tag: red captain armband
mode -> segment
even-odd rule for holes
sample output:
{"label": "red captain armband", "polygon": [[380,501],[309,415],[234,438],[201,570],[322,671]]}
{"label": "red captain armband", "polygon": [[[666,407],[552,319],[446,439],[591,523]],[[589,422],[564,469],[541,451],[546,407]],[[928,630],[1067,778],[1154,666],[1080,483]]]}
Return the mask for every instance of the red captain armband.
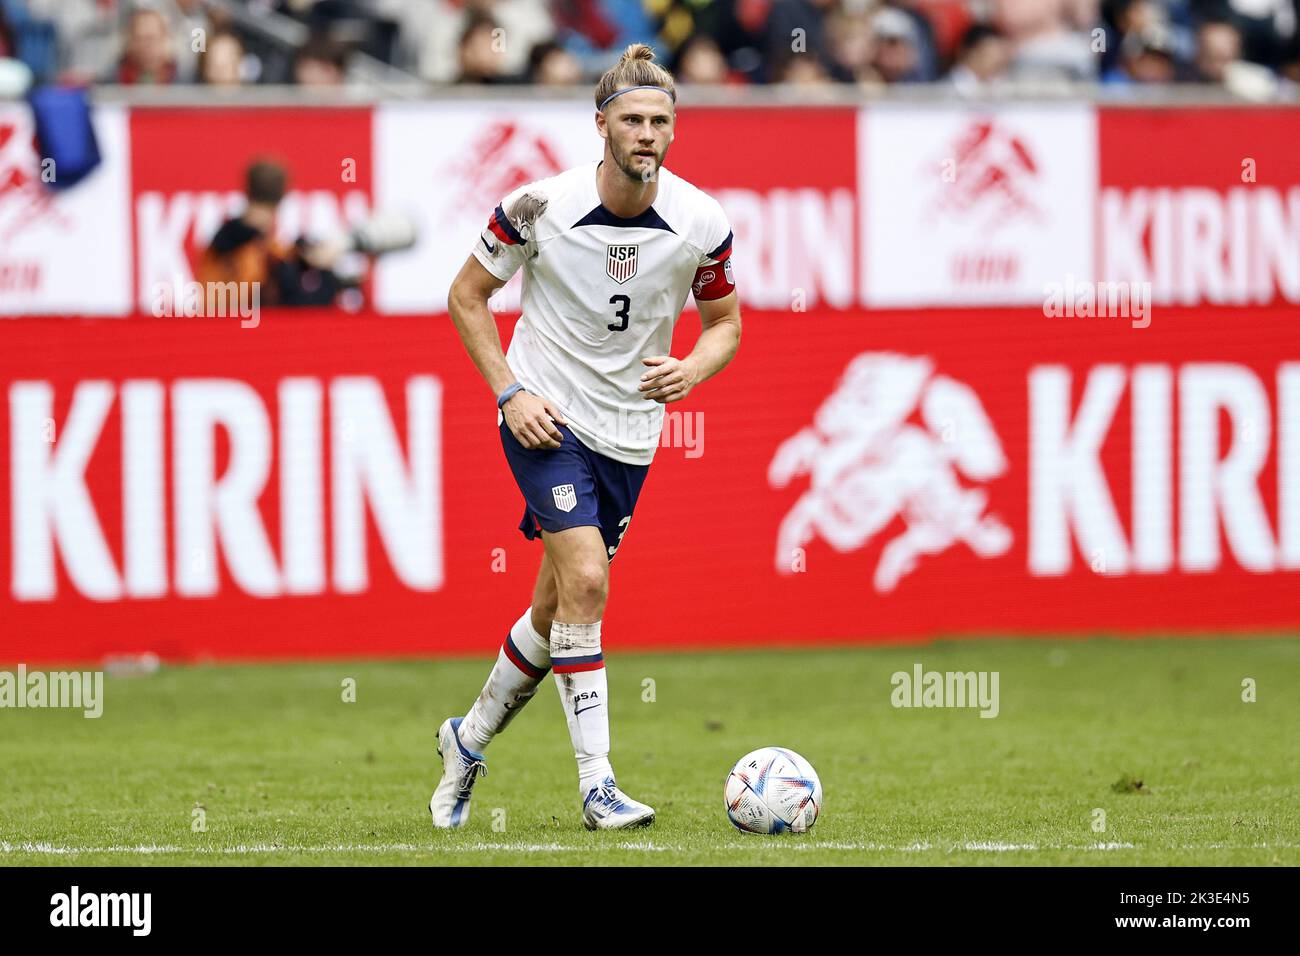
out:
{"label": "red captain armband", "polygon": [[735,288],[731,257],[731,238],[730,234],[722,245],[707,257],[715,262],[699,268],[692,283],[692,290],[697,300],[705,301],[723,298],[733,292]]}
{"label": "red captain armband", "polygon": [[[510,246],[523,244],[524,240],[505,213],[502,206],[498,205],[489,219],[486,229],[484,230],[485,234],[490,233],[498,243]],[[491,250],[495,255],[495,249]]]}

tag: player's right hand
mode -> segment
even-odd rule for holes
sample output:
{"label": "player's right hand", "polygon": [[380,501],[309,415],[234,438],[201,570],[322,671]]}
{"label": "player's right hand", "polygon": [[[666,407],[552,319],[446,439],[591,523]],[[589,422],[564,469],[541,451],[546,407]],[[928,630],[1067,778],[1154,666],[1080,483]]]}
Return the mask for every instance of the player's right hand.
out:
{"label": "player's right hand", "polygon": [[559,448],[563,438],[562,433],[555,427],[555,423],[568,424],[553,404],[544,397],[520,390],[503,405],[504,420],[519,443],[526,449],[552,449]]}

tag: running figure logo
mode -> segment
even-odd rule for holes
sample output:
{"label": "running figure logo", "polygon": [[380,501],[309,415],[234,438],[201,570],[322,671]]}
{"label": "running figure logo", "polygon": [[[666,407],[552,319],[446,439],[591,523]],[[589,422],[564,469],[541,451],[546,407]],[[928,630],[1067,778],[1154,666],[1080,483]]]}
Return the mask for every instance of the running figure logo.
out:
{"label": "running figure logo", "polygon": [[885,545],[872,582],[879,593],[892,591],[901,579],[916,569],[920,556],[937,554],[960,542],[984,559],[1002,555],[1011,547],[1012,533],[998,516],[986,513],[987,493],[981,488],[963,486],[962,479],[984,483],[1005,473],[1008,465],[1000,441],[976,393],[968,385],[934,373],[930,358],[870,351],[851,359],[834,392],[817,408],[813,423],[781,443],[768,469],[768,484],[778,489],[807,474],[811,483],[781,523],[774,560],[778,573],[792,574],[794,551],[819,536],[840,553],[861,549],[900,517],[906,528]]}

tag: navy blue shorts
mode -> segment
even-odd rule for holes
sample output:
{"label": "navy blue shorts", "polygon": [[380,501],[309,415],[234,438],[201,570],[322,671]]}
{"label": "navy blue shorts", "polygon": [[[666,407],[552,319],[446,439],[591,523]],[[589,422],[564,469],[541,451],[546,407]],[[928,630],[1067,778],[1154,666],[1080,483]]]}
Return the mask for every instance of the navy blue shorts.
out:
{"label": "navy blue shorts", "polygon": [[527,449],[520,444],[503,421],[499,427],[506,458],[525,501],[524,515],[519,528],[528,539],[535,539],[542,530],[552,533],[580,526],[594,526],[599,529],[611,561],[629,523],[649,466],[623,463],[590,450],[566,426],[556,423],[555,427],[564,437],[558,449]]}

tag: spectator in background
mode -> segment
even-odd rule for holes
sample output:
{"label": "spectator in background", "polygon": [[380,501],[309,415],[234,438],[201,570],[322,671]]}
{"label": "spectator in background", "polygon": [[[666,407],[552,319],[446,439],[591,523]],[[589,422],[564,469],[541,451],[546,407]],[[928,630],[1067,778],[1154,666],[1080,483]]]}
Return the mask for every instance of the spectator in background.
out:
{"label": "spectator in background", "polygon": [[1098,71],[1097,60],[1088,34],[1072,27],[1066,16],[1066,0],[994,0],[994,22],[1009,40],[1013,50],[1010,74],[1014,79],[1037,81],[1087,81],[1095,78]]}
{"label": "spectator in background", "polygon": [[530,52],[527,77],[529,82],[537,85],[554,86],[573,86],[581,83],[583,79],[580,62],[552,39],[535,45]]}
{"label": "spectator in background", "polygon": [[830,66],[833,62],[826,27],[826,18],[835,8],[837,0],[775,0],[769,13],[764,33],[763,49],[769,80],[792,69],[805,81],[818,82],[809,67],[800,61],[811,58],[817,60],[823,75],[846,80],[851,79],[847,72],[838,66]]}
{"label": "spectator in background", "polygon": [[316,36],[309,39],[295,54],[293,68],[294,82],[300,86],[314,88],[327,88],[341,86],[346,80],[347,50],[344,45],[325,36]]}
{"label": "spectator in background", "polygon": [[827,24],[831,55],[838,66],[857,83],[867,85],[878,85],[881,81],[873,65],[875,49],[871,17],[860,12],[850,12],[842,8],[829,17]]}
{"label": "spectator in background", "polygon": [[29,16],[51,22],[56,30],[58,51],[58,72],[62,81],[74,83],[87,82],[110,75],[121,52],[121,31],[129,9],[125,0],[25,0]]}
{"label": "spectator in background", "polygon": [[770,66],[772,81],[797,87],[811,87],[827,85],[835,82],[820,57],[807,52],[802,53],[792,52],[786,54],[782,60]]}
{"label": "spectator in background", "polygon": [[977,23],[969,27],[959,42],[956,62],[949,74],[948,81],[959,96],[977,96],[985,94],[996,87],[997,83],[1005,78],[1010,62],[1010,48],[1005,38],[997,28],[988,24]]}
{"label": "spectator in background", "polygon": [[709,35],[697,32],[685,40],[678,48],[672,68],[672,72],[678,83],[709,84],[723,84],[729,81],[729,69],[716,41]]}
{"label": "spectator in background", "polygon": [[[1063,0],[1061,14],[1064,27],[1069,31],[1088,34],[1100,24],[1102,0]],[[1189,0],[1154,0],[1167,8],[1185,8]]]}
{"label": "spectator in background", "polygon": [[1276,95],[1279,80],[1268,67],[1242,60],[1242,37],[1235,24],[1227,20],[1210,19],[1202,23],[1196,33],[1196,49],[1193,64],[1193,77],[1200,82],[1219,86],[1236,95],[1255,100],[1266,100]]}
{"label": "spectator in background", "polygon": [[482,84],[508,82],[512,79],[503,73],[503,63],[500,53],[500,43],[504,38],[496,21],[483,14],[475,14],[468,20],[460,39],[458,49],[458,61],[459,67],[457,82],[463,84]]}
{"label": "spectator in background", "polygon": [[195,49],[195,35],[202,35],[206,44],[212,35],[202,0],[171,0],[159,8],[168,19],[170,33],[175,39],[174,53],[177,71],[177,82],[196,82],[199,78],[199,61],[202,51]]}
{"label": "spectator in background", "polygon": [[1175,58],[1180,64],[1194,59],[1196,43],[1192,26],[1192,13],[1188,0],[1107,0],[1102,9],[1102,16],[1106,45],[1101,57],[1102,74],[1108,73],[1119,65],[1124,37],[1143,30],[1163,27],[1168,33]]}
{"label": "spectator in background", "polygon": [[1225,20],[1212,20],[1204,22],[1197,31],[1197,45],[1194,66],[1196,79],[1200,82],[1219,85],[1225,84],[1228,67],[1240,59],[1242,47],[1241,35],[1233,24]]}
{"label": "spectator in background", "polygon": [[555,19],[556,37],[583,65],[584,73],[599,74],[613,64],[628,44],[636,42],[646,43],[654,49],[657,60],[668,60],[667,51],[657,35],[654,23],[641,0],[551,0],[550,6]]}
{"label": "spectator in background", "polygon": [[884,0],[885,5],[893,8],[910,20],[912,24],[913,49],[916,57],[914,72],[915,81],[930,82],[937,78],[940,72],[938,48],[933,25],[930,19],[921,9],[931,4],[935,0]]}
{"label": "spectator in background", "polygon": [[400,0],[395,4],[390,0],[280,0],[279,12],[298,21],[307,27],[310,34],[328,35],[348,44],[350,50],[361,51],[383,62],[392,62],[395,57],[394,47],[399,29],[398,18],[394,13],[400,13]]}
{"label": "spectator in background", "polygon": [[239,36],[230,29],[217,29],[207,37],[205,50],[201,53],[198,62],[199,80],[202,84],[215,87],[232,88],[244,85],[243,66],[245,55],[243,43]]}
{"label": "spectator in background", "polygon": [[766,76],[762,55],[766,23],[773,0],[716,0],[705,5],[693,8],[697,32],[704,32],[714,38],[734,75],[750,82],[762,82]]}
{"label": "spectator in background", "polygon": [[1177,79],[1178,66],[1171,37],[1167,28],[1162,23],[1129,34],[1123,38],[1119,65],[1103,77],[1103,82],[1113,85],[1172,83]]}
{"label": "spectator in background", "polygon": [[495,73],[504,76],[523,76],[529,69],[529,54],[537,44],[555,39],[555,25],[546,3],[539,0],[405,0],[399,11],[400,21],[398,65],[410,70],[429,82],[450,83],[457,79],[460,41],[471,18],[484,15],[494,21],[502,30],[495,54],[501,62]]}
{"label": "spectator in background", "polygon": [[[988,5],[987,0],[974,4],[964,0],[900,0],[900,6],[917,15],[928,28],[927,32],[934,51],[934,74],[939,72],[940,64],[956,62],[961,39],[975,22],[983,20]],[[975,17],[973,7],[978,8],[979,18]]]}
{"label": "spectator in background", "polygon": [[125,52],[109,81],[125,85],[170,84],[176,81],[177,71],[174,39],[168,21],[158,9],[140,8],[132,12],[126,28]]}
{"label": "spectator in background", "polygon": [[1129,34],[1160,25],[1165,20],[1156,0],[1106,0],[1102,12],[1102,27],[1104,31],[1104,47],[1101,53],[1101,72],[1104,76],[1119,66],[1123,38]]}
{"label": "spectator in background", "polygon": [[921,80],[919,47],[920,39],[915,23],[903,11],[890,7],[884,7],[875,14],[871,23],[873,46],[872,66],[880,79],[887,84],[915,82]]}
{"label": "spectator in background", "polygon": [[1274,68],[1282,67],[1297,31],[1297,9],[1294,0],[1215,0],[1211,3],[1202,2],[1202,8],[1208,7],[1208,13],[1231,19],[1241,35],[1244,59]]}
{"label": "spectator in background", "polygon": [[647,0],[645,7],[654,14],[654,29],[657,37],[671,52],[670,62],[675,63],[682,47],[697,34],[709,35],[709,27],[716,19],[716,14],[706,8],[722,4],[701,2],[697,0]]}

